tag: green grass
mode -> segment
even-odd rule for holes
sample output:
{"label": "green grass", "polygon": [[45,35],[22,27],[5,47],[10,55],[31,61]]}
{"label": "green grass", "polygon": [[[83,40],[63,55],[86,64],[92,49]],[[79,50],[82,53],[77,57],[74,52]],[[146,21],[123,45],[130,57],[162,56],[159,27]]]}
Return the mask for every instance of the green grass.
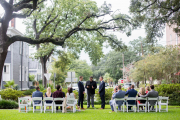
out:
{"label": "green grass", "polygon": [[33,114],[31,110],[29,113],[19,113],[18,110],[0,110],[0,120],[122,120],[120,119],[125,120],[180,120],[180,106],[169,106],[169,112],[164,112],[158,113],[160,112],[154,113],[156,112],[146,113],[142,112],[138,113],[129,112],[129,113],[118,112],[118,113],[111,112],[110,107],[109,105],[106,105],[106,109],[102,110],[100,110],[97,108],[100,108],[100,104],[95,106],[97,109],[87,109],[84,111],[73,113],[64,113],[66,114],[60,113],[49,113],[51,112],[45,113],[39,113],[39,111],[38,111],[34,113]]}

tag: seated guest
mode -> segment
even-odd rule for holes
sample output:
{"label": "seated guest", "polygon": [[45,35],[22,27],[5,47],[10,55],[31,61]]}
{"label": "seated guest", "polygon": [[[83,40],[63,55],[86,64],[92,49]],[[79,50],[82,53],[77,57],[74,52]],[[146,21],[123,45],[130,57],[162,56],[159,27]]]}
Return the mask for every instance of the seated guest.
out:
{"label": "seated guest", "polygon": [[150,91],[150,87],[148,85],[146,88],[146,94]]}
{"label": "seated guest", "polygon": [[[57,85],[56,89],[57,87],[57,92],[56,90],[53,94],[53,98],[63,98],[63,92],[60,91],[61,86],[59,85]],[[63,101],[55,101],[56,104],[62,104]],[[56,110],[58,110],[58,106],[56,106]],[[62,106],[61,109],[62,111]]]}
{"label": "seated guest", "polygon": [[[128,97],[136,97],[137,93],[137,92],[138,91],[134,90],[134,85],[131,85],[131,89],[127,91],[126,91],[125,95],[128,95]],[[127,101],[129,105],[130,104],[135,105],[136,103],[136,101],[134,100],[129,100]],[[128,106],[128,110],[131,110],[131,107],[133,106]]]}
{"label": "seated guest", "polygon": [[[40,88],[38,87],[36,87],[36,91],[34,93],[33,91],[32,97],[42,97],[42,101],[43,99],[43,94],[44,93],[40,92]],[[41,101],[34,101],[35,104],[40,104]],[[36,105],[35,108],[36,110]]]}
{"label": "seated guest", "polygon": [[[124,98],[125,94],[125,93],[126,92],[121,90],[121,85],[119,85],[114,89],[114,93],[115,92],[112,96],[112,99],[119,98]],[[121,110],[121,106],[123,103],[123,101],[117,101],[116,104],[118,104],[118,110]],[[114,105],[113,100],[109,100],[111,101],[109,102],[111,107],[112,112],[114,112],[113,103]],[[117,87],[118,91],[116,91],[116,89]]]}
{"label": "seated guest", "polygon": [[127,89],[127,91],[131,89],[131,87],[130,85]]}
{"label": "seated guest", "polygon": [[[74,95],[73,90],[70,86],[68,89],[68,93],[66,95],[67,98],[75,98],[75,93]],[[72,104],[76,101],[69,100],[68,99],[67,104]],[[71,111],[73,107],[71,105]]]}
{"label": "seated guest", "polygon": [[[140,97],[140,95],[146,95],[145,90],[143,87],[141,87],[138,94],[138,97]],[[138,102],[139,104],[143,104],[147,101],[145,100],[139,100]],[[143,106],[140,106],[142,110],[143,110]]]}
{"label": "seated guest", "polygon": [[[151,85],[150,88],[151,91],[150,91],[145,95],[140,94],[140,97],[145,97],[143,98],[148,97],[158,97],[158,92],[154,90],[154,85]],[[149,101],[149,102],[151,106],[150,107],[152,106],[151,110],[155,109],[154,108],[154,106],[156,102],[156,100],[153,100]]]}
{"label": "seated guest", "polygon": [[62,91],[62,87],[61,86],[60,90],[63,94],[63,97],[65,97],[65,93]]}
{"label": "seated guest", "polygon": [[[45,97],[52,97],[51,88],[49,87],[48,86],[47,91],[45,94]],[[51,101],[46,101],[47,104],[51,104],[53,102]],[[51,106],[49,106],[49,109],[51,109]]]}

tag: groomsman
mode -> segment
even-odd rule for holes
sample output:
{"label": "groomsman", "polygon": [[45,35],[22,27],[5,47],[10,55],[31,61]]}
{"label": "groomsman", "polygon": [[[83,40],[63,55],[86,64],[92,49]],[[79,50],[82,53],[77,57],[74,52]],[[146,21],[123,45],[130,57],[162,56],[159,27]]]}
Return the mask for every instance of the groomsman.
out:
{"label": "groomsman", "polygon": [[81,109],[85,109],[83,107],[83,103],[85,90],[82,80],[83,80],[83,76],[80,76],[79,79],[80,79],[78,83],[79,93],[78,107],[79,109],[80,107],[80,103],[81,105]]}
{"label": "groomsman", "polygon": [[99,109],[104,109],[105,107],[105,82],[103,81],[103,77],[101,77],[103,76],[99,77],[99,79],[101,82],[99,86],[99,92],[98,93],[100,94],[101,100],[102,104],[101,102],[101,108]]}

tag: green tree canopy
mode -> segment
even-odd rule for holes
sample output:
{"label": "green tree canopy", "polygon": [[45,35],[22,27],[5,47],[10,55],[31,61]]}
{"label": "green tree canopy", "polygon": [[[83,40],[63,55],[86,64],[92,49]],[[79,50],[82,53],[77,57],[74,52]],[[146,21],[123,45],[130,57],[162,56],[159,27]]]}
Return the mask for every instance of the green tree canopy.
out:
{"label": "green tree canopy", "polygon": [[134,21],[136,21],[138,26],[140,26],[144,25],[146,31],[147,37],[146,37],[147,42],[155,43],[156,42],[158,37],[162,37],[163,35],[163,31],[165,27],[166,23],[167,24],[174,27],[174,31],[179,34],[180,34],[180,27],[179,29],[180,23],[180,0],[131,0],[130,9],[130,13],[132,14]]}

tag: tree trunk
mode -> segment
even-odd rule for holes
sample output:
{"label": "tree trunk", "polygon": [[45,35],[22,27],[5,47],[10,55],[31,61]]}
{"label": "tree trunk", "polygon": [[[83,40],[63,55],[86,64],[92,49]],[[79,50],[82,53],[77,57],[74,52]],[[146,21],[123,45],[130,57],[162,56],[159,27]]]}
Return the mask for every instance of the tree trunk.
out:
{"label": "tree trunk", "polygon": [[46,63],[47,61],[44,57],[40,57],[40,61],[42,66],[42,83],[45,88],[47,88],[47,81],[45,76],[43,75],[46,73],[47,73]]}
{"label": "tree trunk", "polygon": [[[2,52],[0,50],[0,89],[1,87],[1,83],[3,70],[4,64],[7,54],[7,50]],[[1,49],[1,48],[0,47],[0,49]]]}

